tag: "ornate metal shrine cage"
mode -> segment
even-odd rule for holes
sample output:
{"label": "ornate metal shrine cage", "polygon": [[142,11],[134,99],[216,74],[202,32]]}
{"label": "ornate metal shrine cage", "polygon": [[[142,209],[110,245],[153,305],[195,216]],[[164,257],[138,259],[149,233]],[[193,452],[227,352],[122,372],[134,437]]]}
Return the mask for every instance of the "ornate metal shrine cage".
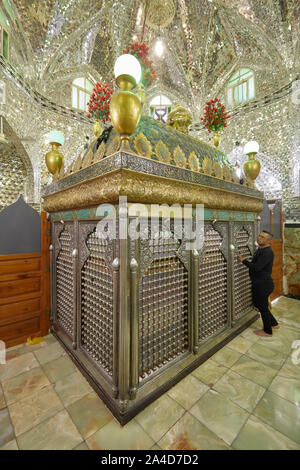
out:
{"label": "ornate metal shrine cage", "polygon": [[[243,186],[237,180],[225,155],[204,143],[144,117],[131,141],[131,153],[120,152],[120,139],[113,130],[106,144],[95,141],[82,158],[77,159],[70,169],[44,190],[44,207],[50,214],[52,225],[51,264],[51,313],[52,331],[121,424],[125,424],[144,408],[207,359],[259,317],[252,304],[250,283],[247,267],[237,262],[237,251],[248,257],[254,252],[263,197],[247,180]],[[140,209],[135,203],[143,203],[149,213],[153,204],[187,204],[191,205],[190,218],[195,228],[195,209],[197,204],[204,204],[204,243],[202,248],[190,250],[184,237],[179,237],[174,228],[176,220],[183,214],[180,206],[173,210],[170,223],[166,224],[163,208],[149,237],[132,238],[125,235],[138,219]],[[119,197],[126,197],[128,202],[120,202]]]}

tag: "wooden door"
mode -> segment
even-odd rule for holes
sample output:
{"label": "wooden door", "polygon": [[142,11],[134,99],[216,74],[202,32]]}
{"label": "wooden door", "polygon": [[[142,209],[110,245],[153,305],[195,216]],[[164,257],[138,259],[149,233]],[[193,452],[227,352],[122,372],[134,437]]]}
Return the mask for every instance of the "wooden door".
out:
{"label": "wooden door", "polygon": [[50,315],[50,274],[49,265],[50,224],[47,220],[47,213],[41,213],[41,252],[37,253],[31,253],[0,255],[0,340],[4,341],[7,348],[21,343],[25,342],[29,336],[34,337],[47,335],[50,325],[49,317]]}
{"label": "wooden door", "polygon": [[271,243],[271,247],[274,253],[274,260],[272,274],[272,278],[274,282],[274,289],[270,297],[271,301],[283,295],[283,243],[281,239],[273,239]]}
{"label": "wooden door", "polygon": [[260,230],[266,230],[274,234],[271,242],[271,246],[274,253],[274,260],[272,274],[272,278],[274,282],[274,290],[270,297],[271,301],[283,295],[283,217],[281,200],[264,200],[264,208],[261,214],[260,213],[261,219]]}

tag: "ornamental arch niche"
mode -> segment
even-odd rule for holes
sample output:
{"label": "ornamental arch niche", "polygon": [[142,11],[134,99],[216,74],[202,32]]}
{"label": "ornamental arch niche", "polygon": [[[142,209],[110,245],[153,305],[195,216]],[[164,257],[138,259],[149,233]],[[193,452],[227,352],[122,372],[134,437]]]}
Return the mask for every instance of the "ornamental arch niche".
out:
{"label": "ornamental arch niche", "polygon": [[23,146],[21,141],[6,120],[3,117],[3,130],[6,141],[0,141],[0,210],[13,203],[22,195],[27,202],[30,203],[34,202],[34,183],[33,168],[30,159]]}

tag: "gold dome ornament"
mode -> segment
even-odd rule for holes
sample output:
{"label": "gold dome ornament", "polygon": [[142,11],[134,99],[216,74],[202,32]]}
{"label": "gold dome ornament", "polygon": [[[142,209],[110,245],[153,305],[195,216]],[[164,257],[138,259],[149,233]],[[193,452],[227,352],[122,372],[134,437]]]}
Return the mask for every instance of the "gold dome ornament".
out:
{"label": "gold dome ornament", "polygon": [[259,161],[255,160],[255,156],[256,154],[259,150],[259,145],[258,143],[254,141],[250,141],[245,145],[244,149],[244,153],[248,155],[249,159],[244,165],[244,171],[246,176],[254,182],[255,178],[256,179],[260,172],[261,166]]}
{"label": "gold dome ornament", "polygon": [[121,151],[131,151],[129,144],[129,136],[134,133],[141,117],[142,105],[141,99],[131,91],[141,79],[141,67],[139,62],[132,54],[124,54],[116,60],[114,71],[117,85],[121,90],[113,95],[110,102],[110,115],[112,123],[120,136],[121,140]]}
{"label": "gold dome ornament", "polygon": [[192,114],[185,108],[182,106],[178,105],[174,107],[174,109],[169,113],[168,117],[167,124],[175,129],[184,133],[188,133],[188,128],[192,123]]}
{"label": "gold dome ornament", "polygon": [[98,138],[98,136],[99,138],[102,132],[102,127],[100,123],[100,120],[96,119],[95,118],[95,122],[93,126],[93,132],[97,140]]}
{"label": "gold dome ornament", "polygon": [[46,154],[45,159],[46,165],[49,171],[54,177],[58,177],[59,174],[64,162],[64,157],[59,151],[59,147],[64,144],[64,134],[59,131],[51,131],[48,135],[47,139],[52,147],[52,150]]}
{"label": "gold dome ornament", "polygon": [[214,137],[213,142],[215,147],[218,148],[221,138],[220,134],[219,136],[219,131],[214,131]]}

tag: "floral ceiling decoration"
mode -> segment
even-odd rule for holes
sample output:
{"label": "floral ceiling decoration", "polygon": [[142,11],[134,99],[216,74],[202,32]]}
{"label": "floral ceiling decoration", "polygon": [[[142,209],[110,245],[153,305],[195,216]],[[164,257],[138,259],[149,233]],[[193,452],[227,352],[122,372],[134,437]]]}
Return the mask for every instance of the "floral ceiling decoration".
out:
{"label": "floral ceiling decoration", "polygon": [[[88,119],[71,109],[71,83],[78,76],[91,76],[95,82],[108,83],[113,79],[113,66],[116,59],[129,44],[136,42],[145,42],[149,47],[149,58],[153,63],[158,76],[146,93],[149,98],[162,92],[171,98],[173,103],[181,104],[189,109],[193,115],[192,135],[203,137],[203,125],[199,119],[206,102],[217,96],[224,101],[226,84],[234,72],[243,66],[253,70],[256,78],[256,96],[254,101],[231,112],[232,118],[222,138],[222,150],[230,153],[234,147],[234,142],[253,139],[263,143],[263,153],[276,163],[278,170],[276,177],[282,186],[282,194],[287,200],[299,194],[299,108],[292,100],[292,85],[300,79],[300,2],[296,0],[59,0],[0,0],[0,7],[7,19],[11,36],[10,61],[1,60],[1,79],[5,79],[18,88],[18,97],[27,103],[23,107],[29,112],[17,121],[13,115],[14,107],[10,101],[2,112],[13,125],[17,135],[25,135],[28,120],[32,122],[31,109],[27,102],[33,99],[37,111],[36,120],[43,118],[45,122],[66,122],[70,136],[76,136],[81,125],[83,140],[89,128]],[[167,46],[162,60],[154,55],[152,50],[159,30]],[[40,168],[40,154],[29,142],[26,149],[35,168]],[[265,119],[274,120],[274,131],[263,132],[262,126]],[[68,158],[75,158],[71,151]],[[40,138],[37,130],[35,137]]]}

